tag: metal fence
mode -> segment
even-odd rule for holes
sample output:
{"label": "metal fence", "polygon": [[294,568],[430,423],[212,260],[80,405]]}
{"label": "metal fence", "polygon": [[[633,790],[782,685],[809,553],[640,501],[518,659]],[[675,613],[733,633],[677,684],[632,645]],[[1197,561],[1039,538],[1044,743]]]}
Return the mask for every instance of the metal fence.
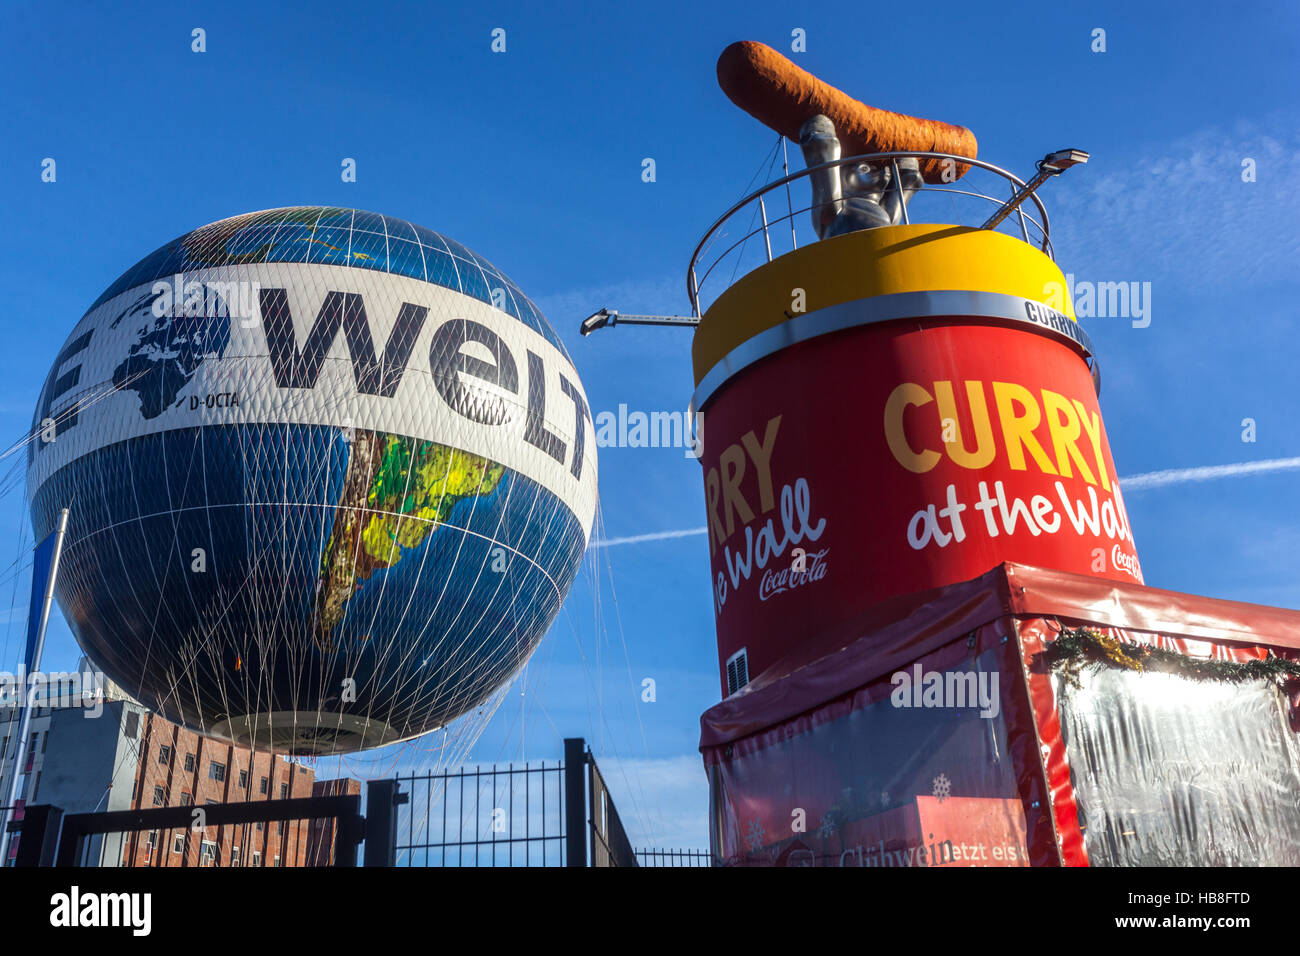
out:
{"label": "metal fence", "polygon": [[[10,826],[15,832],[21,824],[24,808],[24,801],[20,800],[14,804],[0,806],[0,820],[11,821]],[[3,849],[3,858],[0,858],[0,867],[14,866],[17,848],[15,840],[9,839],[7,833],[0,833],[0,845]]]}
{"label": "metal fence", "polygon": [[462,769],[394,777],[405,801],[397,811],[395,855],[398,866],[574,866],[578,867],[707,866],[713,862],[707,850],[634,850],[597,763],[582,738],[568,738],[563,761]]}
{"label": "metal fence", "polygon": [[[365,842],[365,866],[392,866],[393,810],[401,801],[393,781],[371,781],[367,786],[367,813],[361,814],[361,794],[352,794],[132,810],[67,814],[52,805],[26,806],[23,817],[10,827],[20,834],[14,866],[261,866],[357,866],[359,846]],[[255,833],[271,834],[271,823],[282,837],[295,827],[311,840],[295,848],[294,860],[254,860],[254,852],[239,853],[242,844]]]}
{"label": "metal fence", "polygon": [[636,850],[638,865],[642,867],[708,867],[714,865],[713,857],[708,850],[660,849]]}
{"label": "metal fence", "polygon": [[[364,866],[493,866],[648,867],[707,866],[713,862],[707,850],[634,849],[595,759],[582,738],[568,738],[561,762],[469,768],[368,781],[363,815],[360,794],[317,795],[313,797],[119,811],[67,814],[52,805],[28,806],[10,829],[21,834],[13,866],[125,865],[130,866],[357,866],[360,846],[364,844]],[[252,836],[273,833],[277,836],[297,831],[307,836],[286,859],[248,848]]]}
{"label": "metal fence", "polygon": [[544,761],[538,765],[461,769],[435,773],[399,775],[394,778],[408,800],[398,812],[396,854],[397,866],[565,866],[564,791],[564,763]]}

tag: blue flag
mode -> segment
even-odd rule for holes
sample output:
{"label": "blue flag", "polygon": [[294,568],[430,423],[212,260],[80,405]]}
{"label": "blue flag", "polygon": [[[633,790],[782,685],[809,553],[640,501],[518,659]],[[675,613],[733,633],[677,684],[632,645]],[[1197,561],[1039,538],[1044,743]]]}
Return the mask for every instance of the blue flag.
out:
{"label": "blue flag", "polygon": [[33,558],[32,589],[29,611],[25,661],[25,668],[30,674],[35,664],[34,658],[40,630],[40,622],[46,590],[50,583],[50,572],[55,553],[58,534],[57,530],[52,532],[36,547]]}

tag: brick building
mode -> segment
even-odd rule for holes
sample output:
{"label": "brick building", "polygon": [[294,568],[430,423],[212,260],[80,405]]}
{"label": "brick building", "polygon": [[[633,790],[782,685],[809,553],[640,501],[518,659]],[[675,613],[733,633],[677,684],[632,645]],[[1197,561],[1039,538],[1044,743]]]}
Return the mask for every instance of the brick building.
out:
{"label": "brick building", "polygon": [[[360,792],[360,782],[348,779],[316,781],[313,769],[285,757],[234,746],[210,739],[152,713],[112,684],[99,680],[93,709],[86,700],[40,700],[34,711],[27,741],[17,741],[17,709],[0,707],[0,786],[6,786],[11,773],[22,773],[18,807],[38,803],[54,805],[69,813],[189,806],[199,809],[213,803],[273,800]],[[106,835],[89,838],[87,863],[102,866],[323,866],[332,860],[334,820],[305,820]],[[12,865],[16,839],[11,844],[3,865]]]}
{"label": "brick building", "polygon": [[[154,713],[147,713],[141,721],[139,754],[130,809],[191,806],[198,810],[209,804],[311,797],[314,783],[314,770],[288,759],[215,741],[179,726]],[[123,848],[122,866],[307,866],[309,821],[278,821],[269,823],[130,833]]]}
{"label": "brick building", "polygon": [[[334,862],[334,843],[337,826],[337,821],[331,818],[309,820],[308,848],[306,866],[332,866]],[[337,778],[323,781],[316,781],[313,785],[313,795],[321,796],[361,795],[361,783],[357,780],[349,778]]]}

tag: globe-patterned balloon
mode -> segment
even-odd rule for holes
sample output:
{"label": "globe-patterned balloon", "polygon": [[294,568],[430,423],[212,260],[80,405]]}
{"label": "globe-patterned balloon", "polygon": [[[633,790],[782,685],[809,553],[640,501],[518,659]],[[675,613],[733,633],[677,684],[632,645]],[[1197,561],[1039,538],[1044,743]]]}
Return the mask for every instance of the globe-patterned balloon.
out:
{"label": "globe-patterned balloon", "polygon": [[28,456],[28,493],[36,536],[49,534],[64,507],[71,513],[55,594],[84,651],[109,677],[163,715],[219,739],[301,755],[345,752],[404,740],[445,725],[483,702],[523,665],[555,617],[585,553],[596,504],[595,438],[585,393],[565,348],[537,307],[500,271],[455,241],[400,219],[342,208],[300,207],[252,213],[204,226],[164,246],[126,272],[90,307],[56,357],[36,408]]}

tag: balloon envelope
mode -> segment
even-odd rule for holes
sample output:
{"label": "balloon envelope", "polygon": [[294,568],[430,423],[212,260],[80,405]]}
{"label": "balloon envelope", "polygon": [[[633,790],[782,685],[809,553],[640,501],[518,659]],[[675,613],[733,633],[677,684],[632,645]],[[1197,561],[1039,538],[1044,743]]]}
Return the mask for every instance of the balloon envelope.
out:
{"label": "balloon envelope", "polygon": [[402,220],[348,209],[301,207],[253,213],[205,226],[169,243],[126,272],[90,307],[55,360],[37,406],[28,456],[28,491],[35,534],[46,535],[64,506],[72,509],[56,596],[83,649],[115,682],[163,715],[221,739],[300,754],[343,752],[400,741],[443,725],[482,702],[524,663],[556,615],[586,548],[596,501],[595,441],[586,399],[571,359],[545,317],[507,277],[459,243]]}

